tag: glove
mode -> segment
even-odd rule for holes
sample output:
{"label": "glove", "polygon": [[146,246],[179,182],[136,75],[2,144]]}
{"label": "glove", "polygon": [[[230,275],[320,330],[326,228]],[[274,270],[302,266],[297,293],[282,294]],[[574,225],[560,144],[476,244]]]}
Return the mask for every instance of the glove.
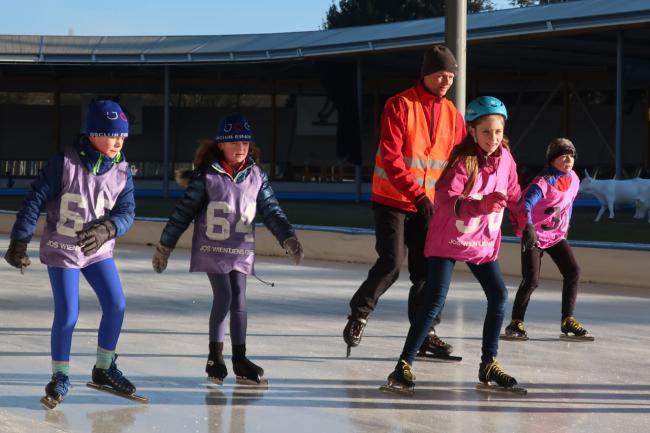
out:
{"label": "glove", "polygon": [[289,237],[283,242],[282,246],[286,251],[286,253],[292,257],[296,265],[299,265],[303,258],[304,258],[304,254],[303,249],[300,243],[296,237]]}
{"label": "glove", "polygon": [[536,245],[538,240],[536,234],[534,226],[528,222],[525,227],[522,233],[522,253],[533,249]]}
{"label": "glove", "polygon": [[79,240],[77,244],[81,249],[85,256],[90,256],[96,253],[104,243],[116,237],[116,227],[112,221],[107,218],[101,219],[84,230],[78,231],[77,234]]}
{"label": "glove", "polygon": [[421,194],[416,200],[415,205],[417,209],[418,214],[426,219],[430,219],[433,213],[433,205],[430,200],[426,194]]}
{"label": "glove", "polygon": [[479,210],[481,214],[486,215],[499,211],[506,206],[506,199],[505,195],[500,192],[495,191],[484,196],[479,202]]}
{"label": "glove", "polygon": [[30,259],[26,253],[28,243],[17,240],[11,239],[9,247],[5,255],[5,260],[12,266],[20,269],[21,274],[24,274],[25,270],[31,263]]}
{"label": "glove", "polygon": [[172,251],[172,248],[167,247],[159,243],[158,243],[155,248],[152,260],[152,264],[154,271],[158,273],[162,273],[167,267],[169,257]]}

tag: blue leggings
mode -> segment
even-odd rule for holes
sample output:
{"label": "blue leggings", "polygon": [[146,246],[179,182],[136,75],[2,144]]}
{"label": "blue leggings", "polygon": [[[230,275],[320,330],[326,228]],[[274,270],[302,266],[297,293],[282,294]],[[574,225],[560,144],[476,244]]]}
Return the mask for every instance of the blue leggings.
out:
{"label": "blue leggings", "polygon": [[69,361],[70,356],[72,335],[78,318],[79,310],[79,273],[81,272],[95,292],[102,308],[102,316],[98,333],[98,345],[105,350],[115,350],[122,326],[125,308],[125,300],[118,272],[113,259],[109,258],[81,269],[48,267],[48,272],[52,288],[55,309],[51,335],[51,352],[53,361]]}
{"label": "blue leggings", "polygon": [[[412,366],[417,353],[428,333],[434,319],[443,309],[449,288],[455,263],[453,259],[437,257],[429,257],[427,261],[428,269],[426,301],[419,306],[415,318],[411,324],[401,357]],[[498,261],[495,261],[479,265],[467,263],[470,270],[481,285],[488,301],[487,311],[484,320],[482,344],[482,362],[489,362],[492,358],[497,356],[499,335],[505,314],[505,308],[508,292],[502,277]]]}
{"label": "blue leggings", "polygon": [[223,342],[225,334],[227,316],[230,311],[230,332],[231,344],[236,345],[241,345],[246,343],[247,321],[246,296],[246,274],[234,270],[226,274],[210,273],[207,274],[211,284],[213,292],[213,302],[209,324],[209,342]]}

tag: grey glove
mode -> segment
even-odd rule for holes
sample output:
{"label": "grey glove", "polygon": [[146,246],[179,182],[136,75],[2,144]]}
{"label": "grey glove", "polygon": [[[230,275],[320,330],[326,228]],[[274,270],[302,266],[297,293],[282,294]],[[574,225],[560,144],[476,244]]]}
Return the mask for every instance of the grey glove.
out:
{"label": "grey glove", "polygon": [[28,243],[17,240],[11,239],[9,247],[5,255],[5,260],[12,266],[16,268],[20,269],[21,274],[24,274],[25,270],[31,263],[30,259],[26,253]]}
{"label": "grey glove", "polygon": [[528,222],[525,227],[522,233],[522,251],[525,252],[533,249],[536,245],[538,240],[536,235],[534,226]]}
{"label": "grey glove", "polygon": [[433,213],[433,205],[431,201],[426,194],[421,194],[416,200],[415,205],[417,209],[418,214],[423,217],[428,221],[431,217]]}
{"label": "grey glove", "polygon": [[293,259],[296,265],[299,265],[303,258],[304,258],[304,254],[303,249],[300,243],[296,237],[290,237],[285,240],[282,245],[288,255],[292,256]]}
{"label": "grey glove", "polygon": [[172,251],[172,248],[167,247],[159,243],[158,243],[155,249],[152,260],[152,264],[154,271],[158,273],[162,273],[167,267],[169,257]]}
{"label": "grey glove", "polygon": [[84,230],[78,231],[77,234],[79,240],[77,244],[81,249],[85,256],[90,256],[96,253],[104,243],[116,237],[116,227],[110,219],[106,218],[102,218]]}

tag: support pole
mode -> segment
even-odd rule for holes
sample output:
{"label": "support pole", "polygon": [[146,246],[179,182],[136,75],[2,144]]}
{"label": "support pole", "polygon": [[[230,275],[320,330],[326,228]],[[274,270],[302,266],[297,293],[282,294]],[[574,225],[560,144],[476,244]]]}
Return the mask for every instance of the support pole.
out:
{"label": "support pole", "polygon": [[616,121],[615,134],[615,179],[623,179],[622,164],[622,119],[623,91],[623,31],[618,29],[617,36],[616,83],[616,100],[615,117]]}
{"label": "support pole", "polygon": [[458,73],[455,78],[455,85],[451,88],[449,97],[454,103],[458,111],[464,114],[466,103],[466,63],[467,19],[467,0],[446,0],[445,28],[446,46],[454,53],[458,66]]}
{"label": "support pole", "polygon": [[[361,149],[359,149],[361,155],[362,154],[363,130],[362,123],[362,111],[363,95],[362,66],[361,59],[357,58],[356,66],[357,92],[357,99],[358,121],[359,134]],[[361,201],[361,191],[362,181],[361,177],[362,173],[362,163],[360,162],[355,165],[355,202],[358,203]]]}
{"label": "support pole", "polygon": [[164,87],[163,110],[164,117],[163,124],[163,197],[168,199],[169,193],[169,163],[170,131],[170,80],[169,65],[164,65]]}

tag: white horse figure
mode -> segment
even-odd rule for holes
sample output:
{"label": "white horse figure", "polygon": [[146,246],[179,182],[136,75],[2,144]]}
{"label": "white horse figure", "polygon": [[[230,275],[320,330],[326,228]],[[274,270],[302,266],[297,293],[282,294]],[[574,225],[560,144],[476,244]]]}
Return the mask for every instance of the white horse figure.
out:
{"label": "white horse figure", "polygon": [[[593,195],[597,198],[601,206],[594,221],[599,222],[606,209],[609,211],[609,219],[614,219],[614,208],[616,204],[634,204],[636,207],[635,218],[639,219],[644,218],[646,213],[650,207],[650,179],[644,179],[637,177],[633,179],[619,180],[614,179],[602,180],[593,179],[585,169],[585,175],[580,184],[580,192]],[[650,215],[648,221],[650,224]]]}

